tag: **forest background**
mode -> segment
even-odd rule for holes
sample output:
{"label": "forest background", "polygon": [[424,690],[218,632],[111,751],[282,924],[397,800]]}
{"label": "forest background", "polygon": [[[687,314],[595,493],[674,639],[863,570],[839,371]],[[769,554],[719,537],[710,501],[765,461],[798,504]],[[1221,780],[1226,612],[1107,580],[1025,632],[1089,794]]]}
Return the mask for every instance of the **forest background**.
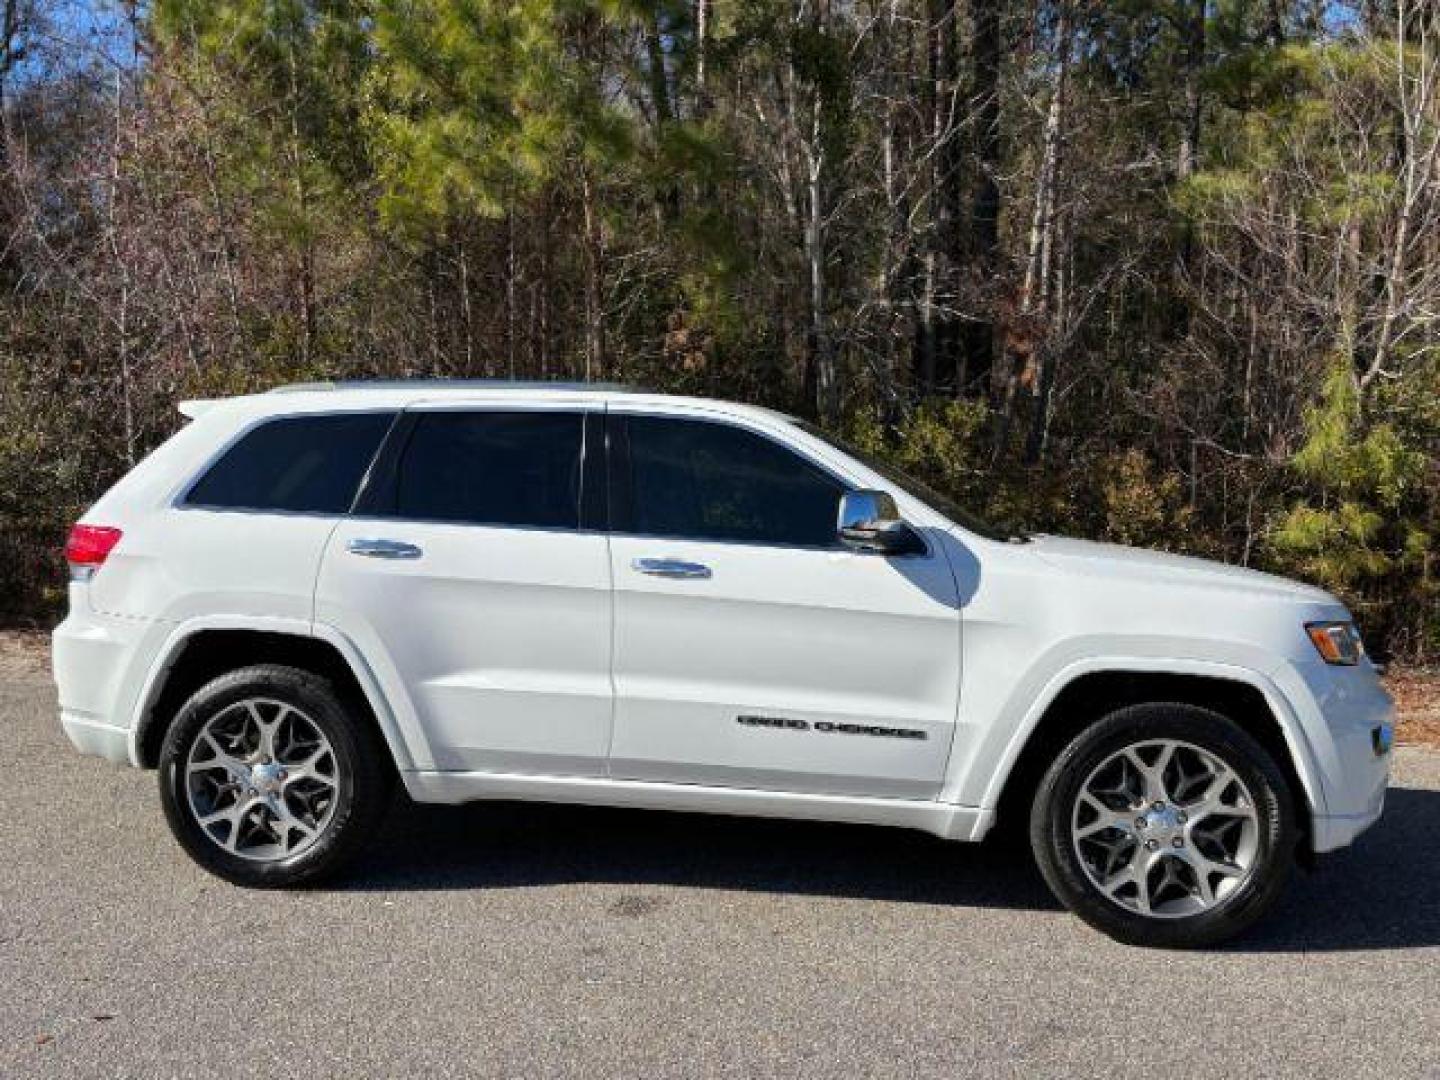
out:
{"label": "forest background", "polygon": [[1422,664],[1440,655],[1440,10],[1417,0],[1115,0],[149,0],[0,0],[0,615],[42,625],[63,605],[63,532],[92,499],[180,424],[177,400],[252,391],[299,380],[412,376],[600,380],[763,403],[818,420],[1002,523],[1196,554],[1297,576],[1338,592],[1357,612],[1374,652]]}

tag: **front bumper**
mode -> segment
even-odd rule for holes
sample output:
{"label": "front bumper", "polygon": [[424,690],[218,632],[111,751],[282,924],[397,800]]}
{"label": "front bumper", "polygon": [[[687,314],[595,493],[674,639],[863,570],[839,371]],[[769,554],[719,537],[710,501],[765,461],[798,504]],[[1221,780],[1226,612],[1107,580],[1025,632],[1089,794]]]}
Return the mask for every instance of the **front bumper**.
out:
{"label": "front bumper", "polygon": [[1296,713],[1309,761],[1305,772],[1312,788],[1312,844],[1315,852],[1322,853],[1346,846],[1377,821],[1382,813],[1393,755],[1394,705],[1368,661],[1356,667],[1330,666],[1319,661],[1288,664],[1275,678]]}
{"label": "front bumper", "polygon": [[1329,852],[1348,846],[1365,831],[1377,822],[1382,815],[1385,798],[1385,788],[1381,787],[1374,799],[1372,805],[1360,814],[1350,815],[1316,815],[1312,822],[1312,848],[1317,853]]}

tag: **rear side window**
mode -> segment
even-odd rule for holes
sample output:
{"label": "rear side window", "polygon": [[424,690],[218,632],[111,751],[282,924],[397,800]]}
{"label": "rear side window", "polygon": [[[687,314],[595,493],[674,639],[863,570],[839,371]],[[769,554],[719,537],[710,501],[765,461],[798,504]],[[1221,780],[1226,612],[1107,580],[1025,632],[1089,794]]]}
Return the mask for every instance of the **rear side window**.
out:
{"label": "rear side window", "polygon": [[444,412],[419,413],[399,464],[390,514],[404,518],[483,525],[579,529],[583,415],[578,412],[545,413],[530,411]]}
{"label": "rear side window", "polygon": [[839,500],[845,486],[823,470],[775,441],[735,426],[707,421],[635,416],[626,421],[629,456],[628,476],[618,485],[628,509],[629,524],[621,522],[619,530],[637,534],[764,545],[816,547],[835,547]]}
{"label": "rear side window", "polygon": [[330,514],[343,514],[349,510],[359,484],[393,419],[393,412],[286,417],[264,423],[244,435],[196,482],[184,500],[187,506]]}

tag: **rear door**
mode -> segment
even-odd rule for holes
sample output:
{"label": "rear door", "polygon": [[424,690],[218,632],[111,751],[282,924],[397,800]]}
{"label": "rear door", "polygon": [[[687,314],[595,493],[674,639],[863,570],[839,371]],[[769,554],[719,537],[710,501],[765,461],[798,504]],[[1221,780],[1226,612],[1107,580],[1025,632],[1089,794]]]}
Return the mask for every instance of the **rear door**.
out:
{"label": "rear door", "polygon": [[585,468],[587,456],[598,453],[598,421],[582,407],[505,405],[420,407],[407,411],[376,464],[354,514],[341,523],[329,544],[318,581],[316,618],[343,627],[384,670],[381,677],[402,687],[414,711],[407,724],[418,766],[438,769],[602,776],[611,733],[610,638],[610,574],[606,536],[586,507],[603,498],[603,474]]}
{"label": "rear door", "polygon": [[615,581],[615,725],[610,764],[613,777],[821,793],[933,799],[941,786],[954,728],[959,681],[959,611],[954,577],[937,543],[925,555],[891,558],[853,553],[836,543],[837,510],[846,481],[771,435],[727,418],[630,414],[611,404],[612,573]]}

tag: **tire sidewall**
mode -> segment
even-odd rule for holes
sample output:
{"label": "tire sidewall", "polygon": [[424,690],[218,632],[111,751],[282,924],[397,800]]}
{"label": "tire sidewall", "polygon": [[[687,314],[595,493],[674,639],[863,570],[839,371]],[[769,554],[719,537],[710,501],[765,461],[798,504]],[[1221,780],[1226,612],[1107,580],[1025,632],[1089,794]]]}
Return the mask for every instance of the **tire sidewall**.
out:
{"label": "tire sidewall", "polygon": [[[205,869],[237,884],[256,886],[293,886],[312,880],[328,870],[340,855],[357,807],[357,778],[362,774],[360,749],[353,728],[337,695],[325,680],[298,669],[267,665],[230,672],[207,684],[187,702],[169,728],[161,749],[158,774],[163,810],[172,832],[189,855]],[[249,698],[264,698],[288,704],[304,712],[329,740],[336,759],[337,781],[336,805],[320,839],[297,854],[281,860],[260,862],[226,852],[205,833],[191,811],[185,785],[185,767],[190,751],[206,724],[223,710]]]}
{"label": "tire sidewall", "polygon": [[[1042,875],[1060,900],[1086,922],[1127,943],[1163,947],[1202,947],[1233,937],[1253,924],[1272,905],[1289,879],[1298,831],[1288,785],[1268,754],[1253,738],[1223,716],[1192,705],[1138,705],[1117,711],[1081,734],[1058,756],[1039,787],[1032,812],[1031,840]],[[1259,819],[1256,860],[1248,880],[1219,907],[1192,917],[1164,919],[1132,913],[1103,895],[1087,876],[1071,837],[1073,806],[1083,784],[1101,763],[1128,745],[1162,738],[1190,743],[1220,757],[1246,785],[1254,801]]]}

